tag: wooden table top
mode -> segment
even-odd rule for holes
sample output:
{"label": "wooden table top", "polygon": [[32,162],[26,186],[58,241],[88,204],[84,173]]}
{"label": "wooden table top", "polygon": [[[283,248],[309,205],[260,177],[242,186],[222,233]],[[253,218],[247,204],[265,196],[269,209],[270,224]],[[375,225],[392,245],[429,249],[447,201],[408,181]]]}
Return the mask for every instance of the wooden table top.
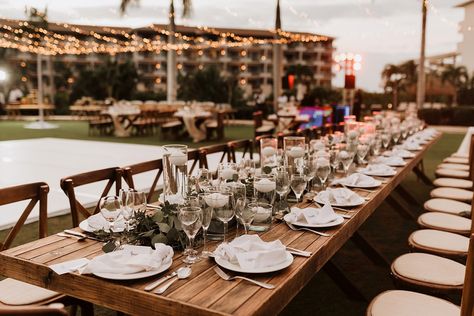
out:
{"label": "wooden table top", "polygon": [[25,110],[29,110],[48,109],[54,109],[55,107],[55,105],[47,104],[8,104],[10,105],[6,105],[6,109],[9,110],[14,109]]}
{"label": "wooden table top", "polygon": [[[438,135],[420,150],[414,158],[407,160],[406,166],[398,168],[395,176],[387,179],[375,192],[362,194],[368,196],[369,200],[363,205],[355,209],[353,216],[338,227],[326,230],[330,237],[322,237],[312,233],[290,230],[284,223],[274,222],[270,230],[260,235],[263,240],[279,239],[288,246],[312,252],[312,257],[295,257],[292,265],[284,270],[272,273],[250,276],[258,280],[271,283],[277,287],[273,290],[267,290],[243,281],[225,281],[219,278],[213,270],[215,263],[211,258],[192,265],[192,274],[190,279],[176,281],[165,294],[160,296],[143,290],[147,284],[159,278],[158,276],[132,281],[110,281],[93,276],[74,273],[58,275],[48,268],[49,265],[83,257],[90,258],[102,254],[101,243],[90,240],[79,242],[71,238],[65,238],[55,235],[7,250],[0,253],[0,274],[9,277],[83,299],[87,301],[132,315],[188,315],[274,315],[281,311],[358,229],[383,201],[422,159],[426,152],[442,135]],[[176,253],[173,259],[173,263],[169,271],[173,271],[183,265],[181,253]]]}

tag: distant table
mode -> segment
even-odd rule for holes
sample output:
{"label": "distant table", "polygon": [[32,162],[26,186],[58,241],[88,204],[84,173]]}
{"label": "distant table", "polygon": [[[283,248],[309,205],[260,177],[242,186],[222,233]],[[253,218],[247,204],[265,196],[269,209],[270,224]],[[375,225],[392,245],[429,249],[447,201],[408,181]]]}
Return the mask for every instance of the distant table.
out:
{"label": "distant table", "polygon": [[141,112],[139,110],[135,111],[128,111],[124,112],[114,111],[107,111],[101,112],[110,116],[113,122],[114,128],[114,136],[119,137],[130,137],[130,128],[135,120],[138,118]]}
{"label": "distant table", "polygon": [[51,114],[54,111],[55,107],[54,105],[46,104],[8,104],[5,108],[8,116],[14,118],[18,117],[16,116],[21,116],[21,111],[26,110],[36,110],[39,112],[41,109],[44,110],[44,114],[47,116]]}
{"label": "distant table", "polygon": [[193,142],[197,143],[206,139],[206,132],[199,128],[198,123],[212,117],[212,113],[207,111],[192,112],[182,111],[177,111],[173,116],[180,118],[183,122],[189,135],[193,138]]}
{"label": "distant table", "polygon": [[[112,281],[89,275],[83,275],[72,273],[57,275],[47,266],[66,261],[85,257],[92,258],[102,253],[102,243],[91,240],[80,241],[55,235],[0,252],[0,274],[12,278],[75,297],[131,315],[277,315],[350,238],[377,208],[422,160],[428,149],[441,138],[439,134],[406,162],[406,166],[396,168],[397,173],[372,192],[367,194],[368,201],[362,205],[353,209],[352,217],[346,220],[339,226],[326,230],[331,236],[325,237],[306,232],[290,230],[284,223],[275,221],[270,230],[260,235],[266,241],[280,239],[285,245],[312,252],[309,258],[295,257],[293,263],[286,269],[272,273],[251,275],[257,280],[274,284],[275,290],[267,290],[241,280],[231,282],[220,279],[213,270],[215,263],[213,259],[203,260],[193,265],[190,279],[176,281],[163,296],[144,291],[145,286],[159,277],[156,276],[144,279],[127,281]],[[184,265],[181,252],[175,252],[171,268],[164,275]],[[315,296],[313,304],[325,304]]]}
{"label": "distant table", "polygon": [[74,115],[78,116],[79,118],[84,117],[95,116],[100,114],[100,112],[104,110],[104,106],[96,105],[73,105],[69,107],[71,114]]}

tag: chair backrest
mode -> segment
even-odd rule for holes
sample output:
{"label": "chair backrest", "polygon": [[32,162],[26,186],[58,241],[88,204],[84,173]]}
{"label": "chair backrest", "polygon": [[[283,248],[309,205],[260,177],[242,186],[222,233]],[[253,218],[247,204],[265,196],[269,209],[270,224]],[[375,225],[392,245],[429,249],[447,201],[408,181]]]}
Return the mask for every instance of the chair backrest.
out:
{"label": "chair backrest", "polygon": [[79,213],[86,218],[98,212],[99,210],[99,201],[97,202],[95,207],[92,211],[92,213],[85,208],[76,198],[75,188],[81,186],[102,181],[108,181],[100,196],[102,198],[108,194],[114,184],[115,184],[115,194],[118,195],[121,187],[122,169],[113,166],[112,168],[102,169],[75,175],[63,178],[60,182],[60,185],[62,189],[68,197],[70,205],[73,226],[76,227],[79,225]]}
{"label": "chair backrest", "polygon": [[199,157],[200,167],[205,167],[203,168],[209,169],[209,166],[208,155],[216,153],[222,153],[219,163],[222,163],[227,156],[227,162],[231,162],[231,158],[229,152],[229,148],[227,144],[218,144],[216,145],[207,146],[199,148]]}
{"label": "chair backrest", "polygon": [[154,160],[148,161],[127,166],[123,168],[122,167],[123,177],[125,181],[130,188],[136,189],[133,177],[135,175],[151,171],[156,171],[155,176],[151,184],[147,194],[147,202],[151,202],[151,199],[156,189],[157,184],[163,172],[163,167],[162,158]]}
{"label": "chair backrest", "polygon": [[13,227],[11,228],[4,241],[0,243],[0,251],[9,248],[36,204],[39,202],[39,230],[38,234],[39,238],[43,238],[47,236],[47,197],[49,190],[49,186],[43,182],[36,182],[38,183],[33,183],[9,187],[0,189],[0,205],[4,205],[27,200],[30,200],[20,217]]}
{"label": "chair backrest", "polygon": [[[0,305],[0,316],[67,316],[68,314],[63,305],[56,303],[49,306],[12,306]],[[59,305],[58,307],[52,306],[52,305]]]}
{"label": "chair backrest", "polygon": [[466,269],[464,282],[464,286],[462,294],[461,309],[461,316],[470,316],[474,315],[474,234],[471,233],[468,254],[466,265]]}
{"label": "chair backrest", "polygon": [[470,168],[469,169],[470,175],[470,179],[474,181],[474,135],[472,135],[471,138],[470,142],[469,155],[469,160],[468,158]]}
{"label": "chair backrest", "polygon": [[253,145],[254,147],[252,140],[241,140],[231,141],[227,143],[229,151],[230,159],[231,161],[235,163],[237,162],[236,151],[241,149],[243,150],[242,157],[244,157],[248,152],[250,159],[253,159]]}
{"label": "chair backrest", "polygon": [[199,169],[203,167],[201,164],[200,158],[200,153],[198,149],[190,149],[192,150],[188,150],[188,173],[189,175],[193,174],[193,173],[195,169],[197,165]]}
{"label": "chair backrest", "polygon": [[263,115],[262,111],[257,111],[253,113],[254,127],[257,128],[261,127],[263,124]]}

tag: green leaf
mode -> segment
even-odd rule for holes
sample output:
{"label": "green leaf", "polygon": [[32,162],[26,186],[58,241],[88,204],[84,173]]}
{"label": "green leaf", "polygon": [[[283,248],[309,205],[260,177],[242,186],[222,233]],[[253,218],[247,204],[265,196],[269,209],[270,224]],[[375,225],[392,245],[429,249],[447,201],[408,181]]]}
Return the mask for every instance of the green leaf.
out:
{"label": "green leaf", "polygon": [[168,243],[168,238],[163,234],[162,233],[155,235],[151,240],[151,244],[153,245],[157,243],[161,243],[166,244]]}
{"label": "green leaf", "polygon": [[265,174],[270,174],[272,172],[272,168],[269,166],[265,166],[262,168],[262,172]]}
{"label": "green leaf", "polygon": [[144,232],[140,234],[143,237],[147,237],[151,238],[155,233],[155,230],[151,230]]}
{"label": "green leaf", "polygon": [[164,217],[164,215],[162,211],[161,210],[157,210],[153,216],[152,218],[154,222],[158,223],[163,221]]}
{"label": "green leaf", "polygon": [[166,223],[158,223],[159,228],[161,233],[167,234],[169,232],[170,228],[170,226]]}
{"label": "green leaf", "polygon": [[237,182],[239,178],[238,174],[234,173],[232,177],[232,180],[236,182],[236,180]]}
{"label": "green leaf", "polygon": [[178,230],[175,228],[171,228],[167,234],[167,237],[170,242],[178,240],[179,236]]}
{"label": "green leaf", "polygon": [[109,253],[115,250],[117,246],[116,247],[116,243],[114,241],[111,241],[107,242],[107,243],[103,245],[102,249],[104,253]]}

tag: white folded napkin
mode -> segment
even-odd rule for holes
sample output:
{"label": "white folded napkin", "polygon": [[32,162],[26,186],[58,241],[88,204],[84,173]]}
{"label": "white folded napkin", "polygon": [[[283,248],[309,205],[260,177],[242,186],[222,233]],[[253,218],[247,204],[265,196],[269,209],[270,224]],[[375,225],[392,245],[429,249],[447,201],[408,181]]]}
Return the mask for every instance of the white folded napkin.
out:
{"label": "white folded napkin", "polygon": [[244,269],[256,269],[268,267],[280,264],[287,259],[286,248],[278,239],[270,242],[265,242],[257,235],[243,235],[228,243],[220,244],[214,252],[215,256],[221,258],[239,266]]}
{"label": "white folded napkin", "polygon": [[386,157],[380,156],[375,159],[375,161],[376,163],[391,166],[403,166],[407,163],[403,160],[403,158],[398,156],[394,156]]}
{"label": "white folded napkin", "polygon": [[83,268],[79,270],[79,274],[101,273],[124,274],[130,274],[159,269],[163,264],[169,263],[172,259],[174,253],[172,247],[160,243],[155,244],[155,249],[145,246],[139,246],[125,245],[122,250],[115,251],[98,256],[94,258]]}
{"label": "white folded napkin", "polygon": [[317,225],[326,224],[334,221],[338,219],[339,217],[334,211],[330,204],[326,203],[322,208],[318,208],[310,207],[302,209],[296,207],[292,207],[289,216],[291,223],[305,223],[313,225]]}
{"label": "white folded napkin", "polygon": [[391,167],[384,164],[370,164],[365,168],[358,169],[360,170],[358,171],[366,174],[390,174],[394,172],[395,170]]}
{"label": "white folded napkin", "polygon": [[420,143],[417,140],[413,139],[407,139],[401,146],[401,148],[411,151],[416,151],[421,149]]}
{"label": "white folded napkin", "polygon": [[354,173],[349,176],[344,178],[336,179],[331,183],[334,185],[339,184],[351,186],[364,186],[368,187],[371,186],[375,186],[377,183],[375,179],[370,176],[360,173]]}
{"label": "white folded napkin", "polygon": [[403,158],[411,158],[415,156],[416,155],[402,148],[397,147],[391,151],[386,151],[382,154],[385,156],[389,156],[387,157],[393,156],[397,156]]}
{"label": "white folded napkin", "polygon": [[[93,230],[91,231],[96,231],[100,230],[109,231],[110,227],[110,223],[99,213],[96,214],[91,216],[87,218],[87,220],[88,226]],[[126,226],[126,224],[125,220],[123,216],[119,216],[119,217],[113,224],[113,231],[116,232],[120,232],[124,230]]]}
{"label": "white folded napkin", "polygon": [[360,203],[364,199],[358,195],[358,194],[351,190],[346,188],[337,188],[333,189],[328,187],[326,190],[319,193],[318,198],[324,203],[328,203],[338,205],[348,205]]}

